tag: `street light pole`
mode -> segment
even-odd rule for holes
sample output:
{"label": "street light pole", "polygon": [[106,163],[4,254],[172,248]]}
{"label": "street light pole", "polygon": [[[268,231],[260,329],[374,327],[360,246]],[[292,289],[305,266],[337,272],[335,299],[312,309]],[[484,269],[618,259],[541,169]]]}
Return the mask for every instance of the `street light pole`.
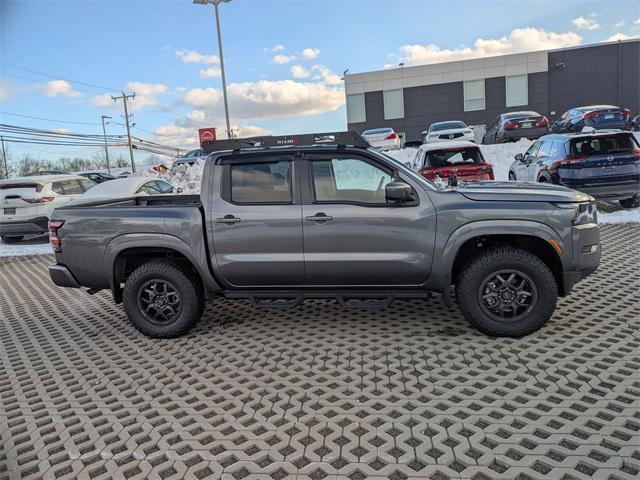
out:
{"label": "street light pole", "polygon": [[106,160],[107,172],[110,173],[110,166],[109,153],[108,149],[106,132],[105,123],[105,119],[111,119],[112,117],[104,115],[101,116],[103,132],[104,140],[104,144]]}
{"label": "street light pole", "polygon": [[216,21],[217,35],[219,50],[220,65],[221,71],[221,76],[226,124],[227,139],[232,139],[232,133],[230,123],[226,82],[222,41],[221,32],[219,6],[222,2],[227,3],[232,0],[193,0],[193,4],[205,4],[212,3],[214,6]]}

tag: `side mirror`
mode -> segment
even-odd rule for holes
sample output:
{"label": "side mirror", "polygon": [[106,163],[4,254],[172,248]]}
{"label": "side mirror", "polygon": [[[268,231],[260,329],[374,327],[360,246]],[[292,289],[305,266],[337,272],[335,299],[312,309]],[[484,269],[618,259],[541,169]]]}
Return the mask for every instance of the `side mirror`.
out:
{"label": "side mirror", "polygon": [[517,153],[514,158],[518,161],[521,162],[524,160],[524,155],[521,153]]}
{"label": "side mirror", "polygon": [[411,186],[405,182],[396,180],[389,183],[385,186],[385,194],[387,202],[397,202],[399,203],[411,201],[413,200],[413,191]]}
{"label": "side mirror", "polygon": [[179,187],[175,189],[175,192],[178,194],[182,194],[184,192],[183,188]]}

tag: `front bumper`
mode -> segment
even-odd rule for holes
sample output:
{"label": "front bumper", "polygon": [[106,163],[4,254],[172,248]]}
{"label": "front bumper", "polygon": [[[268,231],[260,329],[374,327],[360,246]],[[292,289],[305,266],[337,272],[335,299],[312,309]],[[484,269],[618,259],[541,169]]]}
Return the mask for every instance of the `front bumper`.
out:
{"label": "front bumper", "polygon": [[453,138],[447,138],[431,137],[425,138],[424,144],[441,143],[450,142],[467,141],[475,143],[475,138],[473,133],[467,134],[459,137]]}
{"label": "front bumper", "polygon": [[80,285],[72,274],[66,266],[62,264],[51,264],[49,267],[49,271],[50,277],[54,284],[61,287],[76,288],[80,288]]}
{"label": "front bumper", "polygon": [[17,221],[8,221],[4,222],[0,221],[0,235],[14,235],[16,236],[21,235],[36,234],[48,232],[48,217],[38,217],[30,219]]}
{"label": "front bumper", "polygon": [[563,294],[567,295],[578,282],[594,272],[598,268],[601,256],[600,233],[598,225],[594,223],[575,226],[572,229],[572,259],[573,269],[563,272]]}

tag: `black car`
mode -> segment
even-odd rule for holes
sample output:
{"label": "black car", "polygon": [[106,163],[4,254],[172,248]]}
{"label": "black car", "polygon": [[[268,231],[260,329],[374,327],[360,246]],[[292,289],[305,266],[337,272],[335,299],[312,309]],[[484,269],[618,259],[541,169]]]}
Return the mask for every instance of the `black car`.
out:
{"label": "black car", "polygon": [[548,132],[549,122],[546,116],[534,111],[507,112],[497,116],[488,129],[482,139],[482,144],[492,144],[516,141],[522,138],[532,139],[536,139]]}
{"label": "black car", "polygon": [[78,174],[93,181],[97,183],[101,183],[112,180],[113,180],[119,177],[106,173],[100,172],[84,172]]}
{"label": "black car", "polygon": [[585,127],[591,127],[595,129],[627,129],[631,111],[625,108],[608,105],[593,105],[582,107],[574,108],[565,112],[557,121],[553,123],[550,129],[550,133],[563,133],[580,132]]}
{"label": "black car", "polygon": [[559,184],[588,194],[603,200],[618,200],[623,208],[634,208],[640,206],[640,146],[632,133],[624,131],[609,131],[603,132],[568,134],[553,134],[547,135],[534,142],[525,153],[516,155],[509,172],[509,180],[515,180]]}

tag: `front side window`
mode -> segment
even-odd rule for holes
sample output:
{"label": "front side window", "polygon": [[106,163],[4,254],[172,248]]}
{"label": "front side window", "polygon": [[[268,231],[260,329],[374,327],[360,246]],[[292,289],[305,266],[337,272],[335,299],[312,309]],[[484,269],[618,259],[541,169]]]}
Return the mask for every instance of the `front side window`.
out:
{"label": "front side window", "polygon": [[528,77],[525,73],[524,75],[508,76],[506,78],[506,107],[522,106],[528,104]]}
{"label": "front side window", "polygon": [[231,202],[245,204],[255,204],[292,203],[291,161],[285,160],[281,161],[254,163],[230,164],[230,177],[231,183],[230,196]]}
{"label": "front side window", "polygon": [[550,157],[553,145],[553,142],[549,141],[547,141],[542,143],[539,150],[537,154],[537,158],[541,158]]}
{"label": "front side window", "polygon": [[83,179],[78,179],[82,187],[83,191],[86,191],[96,185],[96,182],[86,178],[81,178]]}
{"label": "front side window", "polygon": [[347,95],[347,119],[348,123],[360,123],[366,121],[365,100],[364,92],[361,94],[355,94]]}
{"label": "front side window", "polygon": [[136,193],[144,192],[150,195],[156,195],[160,193],[160,191],[157,186],[155,181],[150,181],[141,186]]}
{"label": "front side window", "polygon": [[312,161],[313,184],[316,202],[370,204],[386,204],[385,186],[394,180],[391,173],[361,159],[347,157]]}
{"label": "front side window", "polygon": [[170,184],[166,182],[162,181],[157,181],[156,183],[161,193],[165,194],[168,193],[173,193],[174,187]]}
{"label": "front side window", "polygon": [[404,118],[404,108],[403,89],[398,89],[396,90],[385,90],[383,93],[384,115],[385,120]]}
{"label": "front side window", "polygon": [[463,85],[464,93],[464,111],[470,111],[485,110],[485,80],[481,78],[481,80],[465,81]]}
{"label": "front side window", "polygon": [[538,141],[533,143],[525,153],[524,156],[525,160],[527,158],[535,158],[537,152],[539,147],[540,147],[540,142]]}

